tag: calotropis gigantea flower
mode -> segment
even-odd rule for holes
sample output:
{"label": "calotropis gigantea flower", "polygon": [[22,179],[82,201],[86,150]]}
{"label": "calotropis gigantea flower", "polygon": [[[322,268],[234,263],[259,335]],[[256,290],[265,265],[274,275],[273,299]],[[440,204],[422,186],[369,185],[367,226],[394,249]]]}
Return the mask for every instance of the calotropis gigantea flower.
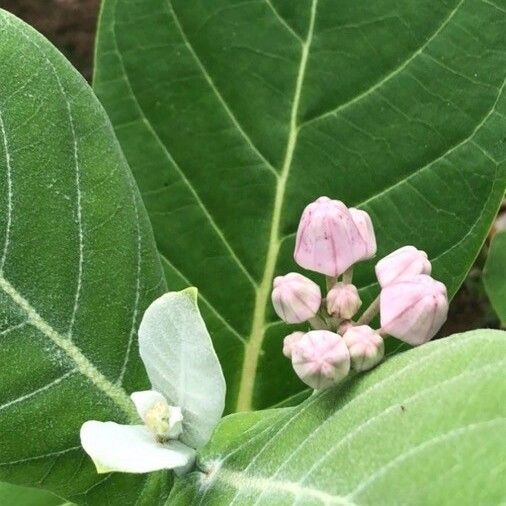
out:
{"label": "calotropis gigantea flower", "polygon": [[375,270],[380,286],[383,288],[394,282],[408,280],[412,277],[421,274],[425,274],[430,275],[432,267],[427,255],[424,251],[418,249],[413,246],[404,246],[394,251],[379,261],[376,265]]}
{"label": "calotropis gigantea flower", "polygon": [[178,292],[167,293],[152,303],[145,313],[139,328],[139,350],[152,386],[152,390],[135,392],[130,396],[143,424],[123,425],[112,422],[90,421],[84,423],[81,429],[81,441],[84,449],[94,461],[98,473],[114,472],[143,473],[164,469],[172,469],[181,474],[191,468],[198,449],[208,441],[223,412],[225,396],[225,381],[208,333],[197,306],[197,290],[192,288]]}
{"label": "calotropis gigantea flower", "polygon": [[365,256],[360,259],[363,260],[374,257],[377,251],[377,244],[373,225],[369,214],[365,211],[354,208],[349,208],[349,211],[366,245],[366,251]]}
{"label": "calotropis gigantea flower", "polygon": [[326,197],[321,197],[304,209],[298,228],[294,255],[294,259],[301,267],[330,276],[335,277],[340,275],[356,262],[367,257],[368,248],[348,208],[340,201],[330,199]]}
{"label": "calotropis gigantea flower", "polygon": [[321,300],[321,292],[319,287],[316,283],[300,274],[292,272],[284,276],[279,276],[275,278],[273,282],[272,301],[275,311],[281,319],[288,323],[302,323],[314,317],[320,308]]}
{"label": "calotropis gigantea flower", "polygon": [[343,379],[348,375],[350,368],[350,357],[349,352],[341,336],[333,332],[325,330],[313,330],[305,334],[294,344],[291,355],[293,367],[296,373],[303,382],[314,389],[318,390],[327,388],[337,383]]}
{"label": "calotropis gigantea flower", "polygon": [[329,315],[331,315],[340,320],[347,320],[352,318],[358,311],[362,303],[355,285],[349,283],[347,284],[340,282],[334,285],[328,293],[326,299],[327,311]]}
{"label": "calotropis gigantea flower", "polygon": [[370,327],[366,325],[351,326],[343,335],[343,339],[348,348],[351,359],[351,365],[353,369],[359,372],[369,370],[379,363],[383,359],[384,353],[384,343],[382,337]]}
{"label": "calotropis gigantea flower", "polygon": [[442,326],[447,317],[448,307],[447,291],[445,285],[424,274],[420,274],[407,280],[391,283],[381,290],[380,298],[381,332],[398,338],[414,346],[420,345],[430,340]]}

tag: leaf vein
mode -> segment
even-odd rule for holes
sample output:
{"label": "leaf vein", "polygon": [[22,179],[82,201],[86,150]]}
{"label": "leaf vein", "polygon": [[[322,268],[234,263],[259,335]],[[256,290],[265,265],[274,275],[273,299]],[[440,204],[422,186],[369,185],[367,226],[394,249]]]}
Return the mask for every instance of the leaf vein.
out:
{"label": "leaf vein", "polygon": [[77,372],[77,369],[72,369],[63,375],[49,383],[29,393],[8,402],[0,406],[0,411],[8,408],[14,405],[18,404],[39,394],[47,391],[59,384],[67,378]]}
{"label": "leaf vein", "polygon": [[436,37],[441,33],[458,11],[464,2],[466,0],[460,0],[456,6],[433,33],[410,57],[379,81],[359,95],[333,109],[308,120],[301,124],[301,128],[330,116],[336,115],[341,111],[356,103],[369,95],[384,84],[397,75],[409,65],[417,56],[421,54]]}
{"label": "leaf vein", "polygon": [[[246,341],[242,335],[234,328],[231,325],[224,317],[209,301],[202,293],[199,288],[198,296],[211,311],[227,328],[236,338],[240,340],[242,344],[246,344]],[[169,261],[167,257],[160,252],[159,254],[161,258],[170,268],[176,272],[188,286],[188,287],[193,286],[193,283],[179,270]]]}
{"label": "leaf vein", "polygon": [[487,426],[494,426],[500,424],[505,424],[506,418],[497,418],[463,426],[440,434],[428,440],[417,446],[411,448],[407,451],[399,455],[394,459],[389,462],[374,473],[370,475],[368,479],[363,482],[347,496],[350,500],[368,488],[372,483],[392,469],[399,465],[399,464],[412,457],[418,453],[432,446],[437,445],[447,440]]}
{"label": "leaf vein", "polygon": [[29,323],[33,326],[49,339],[57,346],[64,351],[72,362],[75,363],[77,370],[84,376],[99,390],[109,397],[128,418],[133,421],[137,421],[137,416],[129,397],[123,389],[112,383],[95,367],[76,345],[67,337],[62,336],[50,325],[40,315],[31,305],[14,287],[3,275],[0,275],[0,287],[27,316]]}
{"label": "leaf vein", "polygon": [[221,93],[219,91],[214,81],[205,67],[202,61],[196,52],[187,35],[173,5],[172,0],[166,0],[166,4],[180,34],[184,44],[193,57],[204,78],[219,101],[234,125],[255,154],[265,163],[268,170],[277,178],[278,174],[274,167],[265,157],[254,144],[249,136],[244,130],[238,121],[235,115]]}
{"label": "leaf vein", "polygon": [[233,260],[254,288],[258,285],[237,255],[229,242],[200,197],[197,191],[184,172],[162,141],[154,127],[146,115],[135,94],[123,61],[123,58],[118,46],[116,38],[115,26],[113,23],[112,32],[112,39],[115,46],[119,64],[126,84],[133,102],[144,124],[151,134],[155,141],[161,148],[165,156],[180,176],[182,181],[187,187],[218,237],[220,239]]}

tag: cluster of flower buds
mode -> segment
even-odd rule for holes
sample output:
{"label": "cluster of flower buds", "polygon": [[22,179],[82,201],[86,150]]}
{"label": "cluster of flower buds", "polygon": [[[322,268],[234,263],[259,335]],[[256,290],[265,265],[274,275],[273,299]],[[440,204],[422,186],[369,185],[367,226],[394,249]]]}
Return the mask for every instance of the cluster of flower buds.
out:
{"label": "cluster of flower buds", "polygon": [[[308,322],[313,330],[306,332],[294,332],[284,339],[283,354],[291,359],[294,370],[301,380],[314,389],[319,390],[334,385],[346,377],[352,369],[358,372],[371,369],[381,361],[384,355],[384,339],[388,334],[414,346],[425,343],[435,335],[447,318],[448,300],[445,286],[431,277],[431,265],[426,253],[412,246],[404,246],[377,262],[375,270],[381,289],[380,295],[358,319],[353,320],[362,304],[357,287],[352,284],[353,264],[375,257],[377,248],[375,235],[371,218],[366,211],[346,207],[342,202],[321,197],[304,209],[297,232],[294,259],[301,267],[326,275],[327,293],[323,299],[319,284],[296,272],[274,278],[272,301],[277,315],[287,323],[297,324]],[[375,330],[368,325],[377,315],[379,310],[381,327]]]}

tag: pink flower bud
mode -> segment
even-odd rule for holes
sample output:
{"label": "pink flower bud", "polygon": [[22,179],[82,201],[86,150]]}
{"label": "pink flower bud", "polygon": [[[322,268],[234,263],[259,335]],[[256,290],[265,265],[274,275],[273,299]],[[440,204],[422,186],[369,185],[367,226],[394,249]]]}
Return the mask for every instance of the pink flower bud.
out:
{"label": "pink flower bud", "polygon": [[365,371],[371,369],[381,361],[384,355],[384,342],[380,335],[367,325],[362,325],[349,328],[343,337],[343,339],[348,348],[350,355],[352,368],[357,371]]}
{"label": "pink flower bud", "polygon": [[431,264],[425,252],[412,246],[404,246],[386,256],[377,263],[375,269],[380,286],[383,288],[394,282],[407,280],[419,274],[431,274]]}
{"label": "pink flower bud", "polygon": [[292,349],[292,363],[295,371],[301,380],[311,387],[318,390],[329,387],[339,382],[348,375],[350,367],[350,357],[349,352],[342,338],[338,334],[325,330],[314,330],[305,334]]}
{"label": "pink flower bud", "polygon": [[274,279],[273,284],[272,301],[275,311],[281,319],[288,323],[302,323],[315,316],[319,309],[321,304],[321,292],[319,286],[311,280],[300,274],[296,273],[290,273],[284,276],[279,276]]}
{"label": "pink flower bud", "polygon": [[305,208],[298,227],[294,258],[301,267],[330,276],[339,276],[357,261],[366,257],[367,247],[348,209],[342,202],[325,197],[321,197]]}
{"label": "pink flower bud", "polygon": [[422,274],[413,277],[409,280],[396,282],[383,288],[380,295],[381,331],[398,338],[414,346],[422,344],[430,340],[442,326],[447,317],[448,307],[447,291],[444,284],[435,280],[427,275]]}
{"label": "pink flower bud", "polygon": [[366,245],[366,252],[363,258],[363,260],[371,258],[375,256],[377,249],[376,239],[372,222],[369,214],[365,211],[354,208],[350,208],[349,211]]}
{"label": "pink flower bud", "polygon": [[287,358],[291,358],[292,356],[293,349],[304,335],[304,332],[297,331],[290,334],[284,338],[283,345],[283,353]]}
{"label": "pink flower bud", "polygon": [[351,319],[356,313],[361,306],[362,302],[359,296],[357,288],[352,284],[346,284],[339,282],[328,292],[326,300],[328,313],[338,319]]}

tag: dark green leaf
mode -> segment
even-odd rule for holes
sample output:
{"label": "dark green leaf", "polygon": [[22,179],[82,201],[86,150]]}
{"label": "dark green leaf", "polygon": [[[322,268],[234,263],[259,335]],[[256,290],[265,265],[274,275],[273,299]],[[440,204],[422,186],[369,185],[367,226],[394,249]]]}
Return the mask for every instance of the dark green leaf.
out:
{"label": "dark green leaf", "polygon": [[[271,406],[303,388],[281,353],[281,338],[288,333],[286,326],[277,324],[268,297],[273,276],[296,268],[291,259],[298,218],[307,203],[323,193],[369,211],[376,226],[380,256],[409,243],[429,252],[435,276],[447,284],[451,295],[457,290],[479,250],[504,191],[505,40],[506,20],[504,4],[486,0],[380,0],[373,2],[318,0],[104,0],[99,32],[95,88],[109,114],[137,180],[154,227],[169,286],[175,290],[193,284],[200,289],[203,310],[227,377],[229,411]],[[355,275],[366,303],[378,292],[370,261]]]}
{"label": "dark green leaf", "polygon": [[65,501],[47,492],[36,489],[17,486],[5,483],[0,483],[0,504],[7,506],[71,506],[69,502],[65,504]]}

